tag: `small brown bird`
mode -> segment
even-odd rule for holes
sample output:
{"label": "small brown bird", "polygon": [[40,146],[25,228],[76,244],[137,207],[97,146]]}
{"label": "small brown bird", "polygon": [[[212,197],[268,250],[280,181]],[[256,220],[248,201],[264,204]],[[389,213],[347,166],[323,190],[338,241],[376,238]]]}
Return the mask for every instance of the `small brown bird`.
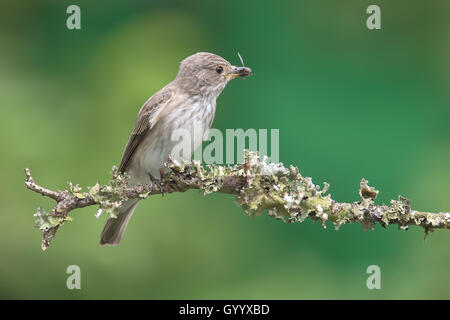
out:
{"label": "small brown bird", "polygon": [[[159,176],[165,162],[179,141],[171,139],[172,133],[180,129],[190,133],[192,150],[191,154],[175,155],[175,160],[190,160],[192,153],[201,143],[207,131],[211,127],[215,114],[217,98],[231,79],[249,76],[252,72],[250,68],[233,66],[228,61],[217,55],[205,52],[200,52],[188,57],[182,61],[177,75],[175,79],[148,99],[140,109],[135,125],[124,151],[119,169],[122,173],[126,172],[130,175],[129,185],[148,183]],[[119,245],[129,220],[138,203],[139,199],[133,199],[123,203],[117,218],[109,218],[101,234],[100,244]],[[200,135],[193,132],[198,130],[202,131]]]}

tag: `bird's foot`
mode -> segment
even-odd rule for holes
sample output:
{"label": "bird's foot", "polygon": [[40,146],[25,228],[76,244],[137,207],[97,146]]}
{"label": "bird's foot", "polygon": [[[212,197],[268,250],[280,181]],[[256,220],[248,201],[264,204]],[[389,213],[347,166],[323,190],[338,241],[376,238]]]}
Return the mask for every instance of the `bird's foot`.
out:
{"label": "bird's foot", "polygon": [[155,178],[150,172],[148,174],[152,183],[152,184],[156,185],[159,189],[162,195],[164,195],[164,190],[162,184],[161,179],[159,179]]}

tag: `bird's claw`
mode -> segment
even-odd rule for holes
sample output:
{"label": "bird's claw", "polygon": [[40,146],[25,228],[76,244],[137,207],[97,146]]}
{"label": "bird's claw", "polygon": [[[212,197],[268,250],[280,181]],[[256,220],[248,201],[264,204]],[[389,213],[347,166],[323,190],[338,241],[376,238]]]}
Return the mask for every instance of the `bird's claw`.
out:
{"label": "bird's claw", "polygon": [[161,180],[156,178],[149,172],[148,174],[152,183],[152,184],[156,185],[159,189],[159,190],[164,197],[164,191]]}

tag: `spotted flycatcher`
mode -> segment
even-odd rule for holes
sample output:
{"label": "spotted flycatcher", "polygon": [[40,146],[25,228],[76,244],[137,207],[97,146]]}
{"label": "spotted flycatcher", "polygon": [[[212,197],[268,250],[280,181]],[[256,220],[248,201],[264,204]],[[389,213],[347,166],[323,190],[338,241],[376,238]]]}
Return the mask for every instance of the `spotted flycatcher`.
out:
{"label": "spotted flycatcher", "polygon": [[[173,133],[180,129],[189,133],[191,152],[175,155],[175,160],[190,160],[193,151],[198,148],[212,124],[215,114],[217,98],[230,80],[239,77],[245,77],[251,74],[251,69],[243,66],[239,67],[232,66],[228,61],[217,55],[204,52],[200,52],[188,57],[182,61],[177,75],[175,79],[148,99],[140,109],[135,125],[124,151],[119,169],[121,173],[129,173],[129,185],[146,184],[158,177],[170,155],[178,142],[171,139]],[[139,199],[132,199],[124,202],[116,218],[109,218],[101,234],[100,244],[119,245],[129,220],[138,203]]]}

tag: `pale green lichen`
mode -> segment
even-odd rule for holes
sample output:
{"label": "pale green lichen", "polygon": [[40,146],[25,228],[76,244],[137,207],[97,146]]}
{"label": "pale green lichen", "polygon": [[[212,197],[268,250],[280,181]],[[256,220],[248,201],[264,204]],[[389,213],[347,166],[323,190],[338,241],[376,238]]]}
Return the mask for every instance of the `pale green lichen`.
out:
{"label": "pale green lichen", "polygon": [[[158,185],[161,189],[154,190],[154,185],[129,187],[128,183],[129,175],[119,173],[116,166],[111,170],[112,178],[107,185],[101,186],[97,183],[84,192],[80,186],[69,183],[68,194],[72,200],[76,197],[75,205],[80,202],[84,202],[83,206],[95,204],[99,205],[96,217],[106,213],[108,217],[116,217],[123,203],[131,198],[145,198],[154,193],[185,191],[189,189],[200,189],[205,196],[217,192],[222,192],[236,195],[236,202],[249,216],[257,216],[266,210],[270,216],[288,222],[301,222],[308,218],[318,221],[325,227],[328,221],[334,224],[337,231],[343,224],[359,222],[365,230],[373,229],[377,221],[385,227],[391,224],[398,224],[400,229],[407,230],[409,225],[418,225],[424,227],[427,235],[434,228],[446,228],[450,222],[450,213],[426,213],[411,210],[409,200],[403,197],[391,201],[389,205],[376,205],[375,200],[379,191],[369,186],[367,180],[361,179],[359,192],[360,200],[352,203],[340,203],[333,200],[328,192],[329,184],[325,182],[322,189],[313,183],[311,178],[302,176],[297,168],[292,166],[284,167],[282,163],[269,163],[267,157],[260,158],[256,152],[245,151],[244,162],[236,165],[226,166],[212,164],[204,166],[198,161],[180,163],[170,158],[166,165],[166,172]],[[74,207],[62,212],[62,218],[58,217],[63,206],[56,206],[51,214],[40,208],[35,214],[37,226],[44,231],[44,239],[48,230],[61,225],[71,219],[65,215]],[[55,233],[48,233],[46,242],[48,244]]]}
{"label": "pale green lichen", "polygon": [[78,185],[73,185],[72,182],[69,182],[69,189],[70,193],[71,193],[77,197],[81,199],[82,199],[86,196],[85,195],[82,191],[82,187],[81,187],[77,184]]}
{"label": "pale green lichen", "polygon": [[[80,199],[83,199],[90,196],[99,206],[95,216],[98,217],[105,213],[108,217],[116,218],[121,206],[127,199],[125,195],[125,191],[128,187],[127,183],[129,176],[125,173],[119,173],[117,167],[113,166],[110,172],[112,178],[107,185],[101,186],[97,183],[91,187],[87,187],[88,191],[83,193],[82,188],[69,182],[69,191],[74,195]],[[145,199],[148,195],[148,193],[143,193],[138,196]]]}
{"label": "pale green lichen", "polygon": [[[111,218],[116,218],[123,203],[128,199],[125,194],[125,190],[127,189],[129,176],[126,173],[124,174],[119,173],[117,167],[114,166],[110,172],[112,176],[109,184],[102,187],[97,183],[92,187],[89,187],[88,195],[98,203],[99,205],[96,215],[97,218],[103,214],[105,214]],[[145,198],[149,193],[143,193],[138,196]]]}
{"label": "pale green lichen", "polygon": [[43,208],[39,207],[34,215],[36,217],[35,222],[35,226],[41,230],[43,231],[47,231],[52,228],[63,225],[65,223],[63,222],[71,221],[71,218],[69,216],[63,217],[57,217],[52,215],[44,210]]}
{"label": "pale green lichen", "polygon": [[[328,197],[321,196],[323,193],[317,191],[317,187],[312,182],[310,178],[303,178],[295,167],[286,168],[280,163],[268,163],[266,156],[260,161],[257,153],[246,151],[244,165],[246,169],[244,174],[247,179],[248,183],[240,192],[237,198],[237,203],[244,209],[246,213],[252,216],[258,215],[266,209],[270,209],[269,214],[274,217],[280,219],[290,222],[303,221],[310,213],[314,212],[319,208],[324,208],[328,209],[331,205]],[[320,212],[318,218],[324,222],[328,220],[328,213]]]}

